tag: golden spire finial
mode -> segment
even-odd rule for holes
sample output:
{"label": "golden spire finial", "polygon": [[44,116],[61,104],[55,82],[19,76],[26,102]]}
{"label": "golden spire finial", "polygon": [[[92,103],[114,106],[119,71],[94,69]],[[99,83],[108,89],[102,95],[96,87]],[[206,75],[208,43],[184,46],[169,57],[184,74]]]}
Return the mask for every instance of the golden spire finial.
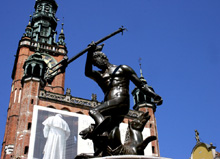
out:
{"label": "golden spire finial", "polygon": [[64,26],[63,28],[64,24],[64,18],[63,16],[63,21],[61,25],[62,25],[61,32],[63,35],[64,31]]}
{"label": "golden spire finial", "polygon": [[64,33],[64,28],[63,30],[64,23],[62,23],[61,33]]}
{"label": "golden spire finial", "polygon": [[195,131],[195,135],[196,137],[195,136],[197,143],[200,142],[199,133],[196,129]]}
{"label": "golden spire finial", "polygon": [[32,15],[28,16],[30,17],[29,20],[29,24],[27,25],[31,25],[31,23]]}

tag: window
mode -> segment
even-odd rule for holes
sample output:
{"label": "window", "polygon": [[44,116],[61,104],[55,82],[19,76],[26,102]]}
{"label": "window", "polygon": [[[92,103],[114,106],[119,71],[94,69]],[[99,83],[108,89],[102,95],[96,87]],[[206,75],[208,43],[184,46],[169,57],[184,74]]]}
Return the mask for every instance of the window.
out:
{"label": "window", "polygon": [[27,128],[29,131],[31,128],[31,126],[32,124],[33,123],[29,122]]}
{"label": "window", "polygon": [[12,93],[14,90],[14,85],[13,83],[11,90]]}
{"label": "window", "polygon": [[84,113],[80,111],[79,111],[75,113],[82,114]]}
{"label": "window", "polygon": [[61,110],[69,112],[71,111],[67,108],[62,108]]}
{"label": "window", "polygon": [[49,12],[50,8],[49,6],[45,6],[45,12]]}
{"label": "window", "polygon": [[50,108],[55,109],[57,109],[51,105],[46,107]]}
{"label": "window", "polygon": [[17,88],[15,89],[14,98],[14,102],[15,104],[17,93]]}
{"label": "window", "polygon": [[21,97],[21,89],[20,87],[19,92],[18,103],[20,103]]}
{"label": "window", "polygon": [[155,148],[156,147],[152,146],[152,153],[155,153]]}
{"label": "window", "polygon": [[42,6],[40,5],[37,6],[37,11],[41,12],[40,11],[42,10]]}
{"label": "window", "polygon": [[29,149],[29,146],[25,146],[24,154],[27,154]]}

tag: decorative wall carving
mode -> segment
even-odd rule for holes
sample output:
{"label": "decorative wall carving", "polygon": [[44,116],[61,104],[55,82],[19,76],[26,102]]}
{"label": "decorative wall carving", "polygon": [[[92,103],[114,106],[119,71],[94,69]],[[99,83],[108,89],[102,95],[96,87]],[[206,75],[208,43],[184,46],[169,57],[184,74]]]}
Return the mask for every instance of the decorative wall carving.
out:
{"label": "decorative wall carving", "polygon": [[39,96],[39,98],[49,99],[54,100],[58,102],[65,102],[70,104],[74,104],[74,106],[76,105],[88,107],[95,107],[98,103],[99,102],[83,99],[79,98],[70,96],[69,94],[63,95],[50,92],[44,91],[46,90],[41,90]]}
{"label": "decorative wall carving", "polygon": [[[91,107],[95,107],[96,105],[101,104],[98,102],[93,100],[89,100],[80,98],[74,97],[67,93],[66,95],[58,94],[50,92],[44,91],[46,90],[41,90],[39,94],[39,98],[52,100],[56,102],[64,102],[74,106],[81,106],[85,108],[90,109]],[[140,111],[130,110],[126,117],[131,118],[137,118],[141,116],[144,113]]]}
{"label": "decorative wall carving", "polygon": [[[53,52],[60,54],[67,54],[67,51],[63,48],[61,48],[58,46],[51,45],[43,43],[40,43],[39,49],[43,51],[44,52],[48,52],[48,53],[52,52],[55,53]],[[38,43],[33,41],[31,41],[27,39],[23,40],[21,40],[20,43],[21,46],[25,46],[32,47],[36,49],[38,47]]]}

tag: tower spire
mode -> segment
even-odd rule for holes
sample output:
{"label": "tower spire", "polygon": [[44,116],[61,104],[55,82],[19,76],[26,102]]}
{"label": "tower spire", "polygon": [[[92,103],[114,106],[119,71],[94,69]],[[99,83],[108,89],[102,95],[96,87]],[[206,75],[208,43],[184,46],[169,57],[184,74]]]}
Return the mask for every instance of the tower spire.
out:
{"label": "tower spire", "polygon": [[31,24],[33,28],[33,35],[32,40],[42,43],[46,43],[52,45],[56,43],[56,34],[57,20],[58,20],[55,16],[58,6],[55,0],[36,0],[35,7],[35,12],[34,12]]}
{"label": "tower spire", "polygon": [[62,23],[61,33],[59,34],[58,41],[58,45],[64,45],[62,46],[66,45],[64,41],[65,39],[64,30],[63,25],[64,27],[64,23]]}
{"label": "tower spire", "polygon": [[63,33],[63,29],[64,23],[62,23],[61,33]]}
{"label": "tower spire", "polygon": [[139,58],[138,62],[139,60],[140,72],[140,80],[147,84],[147,82],[145,78],[143,76],[142,66],[141,61],[143,59]]}
{"label": "tower spire", "polygon": [[141,64],[141,60],[143,59],[139,58],[140,71],[141,77],[143,77],[142,69]]}
{"label": "tower spire", "polygon": [[31,26],[31,23],[32,15],[28,16],[30,17],[29,20],[28,26]]}
{"label": "tower spire", "polygon": [[25,30],[25,34],[24,32],[23,37],[27,37],[32,38],[32,33],[33,29],[31,25],[32,15],[30,15],[29,22]]}

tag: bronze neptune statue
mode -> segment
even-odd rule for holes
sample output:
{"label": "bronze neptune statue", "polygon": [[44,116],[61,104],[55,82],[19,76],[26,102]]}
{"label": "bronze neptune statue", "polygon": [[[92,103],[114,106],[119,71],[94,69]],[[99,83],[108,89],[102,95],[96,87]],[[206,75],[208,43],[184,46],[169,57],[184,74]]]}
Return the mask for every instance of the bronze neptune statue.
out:
{"label": "bronze neptune statue", "polygon": [[[130,107],[129,90],[129,82],[132,81],[142,92],[148,96],[153,98],[153,102],[157,105],[161,105],[163,101],[162,98],[144,84],[142,82],[138,77],[135,72],[132,68],[126,65],[114,65],[110,63],[106,55],[102,51],[103,45],[96,46],[95,42],[92,42],[88,51],[85,69],[85,75],[95,81],[99,85],[102,90],[104,94],[104,101],[99,105],[89,111],[89,115],[95,120],[95,124],[90,125],[90,127],[84,130],[80,133],[83,139],[89,139],[93,140],[95,153],[94,156],[105,156],[113,154],[113,149],[119,151],[118,154],[139,154],[138,151],[128,150],[129,144],[126,146],[121,144],[120,136],[119,125],[123,120],[125,116],[128,112]],[[148,113],[146,113],[139,123],[141,123],[143,127],[149,119]],[[129,125],[129,129],[134,130],[137,125],[131,125],[132,121]],[[155,140],[155,137],[146,139],[145,144],[150,141]],[[136,142],[140,144],[144,141],[142,137],[141,141],[130,141],[132,142]],[[93,65],[100,69],[99,71],[93,70]],[[142,128],[138,131],[140,132],[144,129]]]}

